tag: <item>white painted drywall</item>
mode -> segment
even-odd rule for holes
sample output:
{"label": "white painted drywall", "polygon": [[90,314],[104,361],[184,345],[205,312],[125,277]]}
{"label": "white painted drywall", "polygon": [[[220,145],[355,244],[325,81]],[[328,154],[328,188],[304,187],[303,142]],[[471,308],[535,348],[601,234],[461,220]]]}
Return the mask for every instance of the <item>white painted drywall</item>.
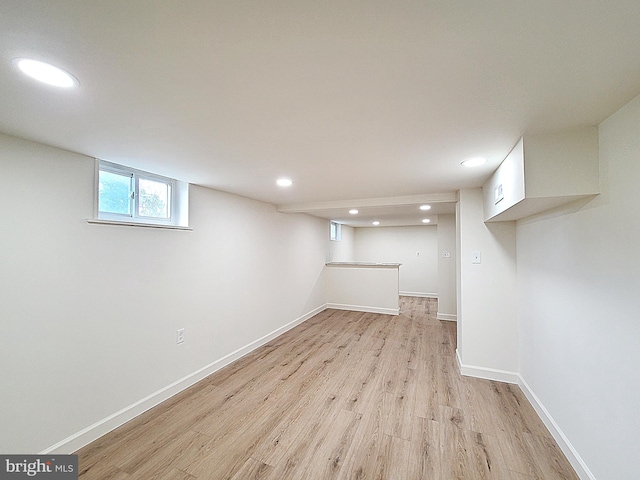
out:
{"label": "white painted drywall", "polygon": [[[341,241],[330,241],[327,262],[349,262],[355,260],[354,245],[354,228],[346,225],[341,225]],[[329,222],[327,222],[327,238],[329,238]]]}
{"label": "white painted drywall", "polygon": [[400,272],[400,291],[402,295],[409,295],[437,297],[438,291],[437,226],[407,226],[405,227],[379,227],[355,228],[355,260],[365,262],[401,263]]}
{"label": "white painted drywall", "polygon": [[[325,304],[324,265],[329,246],[327,221],[308,216],[279,214],[274,206],[199,187],[190,189],[190,221],[193,232],[88,224],[93,210],[94,160],[90,158],[0,134],[0,219],[0,316],[2,333],[0,337],[0,453],[37,453],[264,336]],[[185,344],[176,345],[176,329],[185,328]]]}
{"label": "white painted drywall", "polygon": [[[524,135],[494,173],[483,185],[485,221],[500,221],[521,219],[594,194],[598,194],[598,127],[587,126],[576,129],[533,135]],[[497,193],[497,189],[502,189],[502,200]]]}
{"label": "white painted drywall", "polygon": [[[438,307],[437,318],[443,320],[457,320],[456,279],[456,223],[454,214],[448,215],[438,215],[437,234],[438,257],[437,261],[438,267],[437,289],[438,295]],[[447,252],[450,256],[444,256]]]}
{"label": "white painted drywall", "polygon": [[398,266],[392,266],[379,267],[351,265],[326,265],[327,306],[331,308],[397,315],[399,311],[399,275]]}
{"label": "white painted drywall", "polygon": [[566,196],[598,193],[598,128],[593,125],[581,128],[541,134],[524,136],[525,188],[527,197],[543,197]]}
{"label": "white painted drywall", "polygon": [[[485,183],[483,187],[484,201],[484,216],[485,220],[489,219],[521,202],[525,197],[525,170],[524,147],[524,138],[520,139],[511,151],[492,175]],[[495,191],[497,187],[502,187],[502,199],[497,202],[495,198]]]}
{"label": "white painted drywall", "polygon": [[[518,337],[516,311],[516,249],[515,222],[506,222],[498,224],[484,224],[482,189],[460,189],[458,206],[459,218],[458,226],[459,264],[458,325],[458,354],[464,367],[463,372],[480,376],[498,373],[506,380],[509,375],[514,382],[517,378],[518,364]],[[481,263],[477,264],[472,263],[472,255],[479,251]]]}
{"label": "white painted drywall", "polygon": [[640,417],[637,412],[640,401],[640,346],[640,218],[638,196],[640,185],[640,98],[639,96],[600,125],[599,131],[601,183],[601,194],[590,202],[582,201],[544,215],[517,223],[518,312],[520,335],[520,367],[521,375],[566,436],[595,478],[605,480],[634,478],[638,476],[637,455],[640,450]]}

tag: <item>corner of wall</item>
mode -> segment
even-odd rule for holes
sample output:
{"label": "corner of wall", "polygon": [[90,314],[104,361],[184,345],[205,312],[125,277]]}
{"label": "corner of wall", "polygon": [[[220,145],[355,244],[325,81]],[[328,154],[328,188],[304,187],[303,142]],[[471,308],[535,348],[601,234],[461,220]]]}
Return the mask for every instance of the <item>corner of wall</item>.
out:
{"label": "corner of wall", "polygon": [[596,480],[596,478],[563,432],[545,407],[521,375],[518,375],[518,379],[517,383],[553,437],[556,441],[578,475],[582,479]]}

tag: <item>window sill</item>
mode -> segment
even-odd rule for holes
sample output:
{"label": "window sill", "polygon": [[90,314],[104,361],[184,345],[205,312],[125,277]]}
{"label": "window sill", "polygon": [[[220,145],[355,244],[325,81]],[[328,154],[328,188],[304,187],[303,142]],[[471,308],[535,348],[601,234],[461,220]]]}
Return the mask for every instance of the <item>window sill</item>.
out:
{"label": "window sill", "polygon": [[112,225],[121,226],[138,227],[151,228],[173,230],[180,230],[191,231],[194,229],[192,227],[171,225],[157,224],[130,222],[118,221],[114,220],[94,219],[87,219],[87,223],[94,224]]}

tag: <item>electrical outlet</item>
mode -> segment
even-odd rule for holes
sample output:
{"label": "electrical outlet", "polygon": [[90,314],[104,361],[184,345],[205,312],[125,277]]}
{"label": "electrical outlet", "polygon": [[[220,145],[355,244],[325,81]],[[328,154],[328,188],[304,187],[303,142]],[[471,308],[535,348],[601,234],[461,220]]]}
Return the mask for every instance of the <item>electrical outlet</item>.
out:
{"label": "electrical outlet", "polygon": [[185,339],[185,329],[183,328],[177,330],[177,344],[179,344],[184,343]]}
{"label": "electrical outlet", "polygon": [[444,251],[443,254],[443,258],[450,258],[451,256],[451,252],[449,251]]}

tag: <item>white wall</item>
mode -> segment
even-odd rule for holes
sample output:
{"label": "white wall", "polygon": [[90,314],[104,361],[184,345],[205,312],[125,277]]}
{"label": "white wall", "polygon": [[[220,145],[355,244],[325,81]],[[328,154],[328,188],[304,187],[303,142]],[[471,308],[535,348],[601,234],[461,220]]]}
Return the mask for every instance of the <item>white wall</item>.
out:
{"label": "white wall", "polygon": [[327,291],[327,307],[343,310],[359,311],[395,315],[399,315],[399,270],[397,266],[333,265],[327,266],[325,272]]}
{"label": "white wall", "polygon": [[[330,262],[345,262],[354,261],[355,257],[354,248],[354,228],[346,225],[341,226],[342,233],[340,241],[330,241],[329,250],[327,261]],[[329,222],[327,222],[327,238],[329,238]]]}
{"label": "white wall", "polygon": [[[217,368],[216,362],[324,305],[324,264],[329,247],[327,222],[305,215],[278,214],[274,206],[199,187],[190,188],[190,221],[194,231],[179,231],[87,224],[93,209],[94,159],[0,134],[0,206],[2,225],[0,232],[0,364],[2,383],[0,390],[0,453],[39,453],[123,409],[132,414],[182,385],[171,385],[201,369]],[[71,451],[89,434],[59,446],[58,451]],[[177,328],[186,328],[186,343],[176,345]],[[153,393],[158,394],[134,408],[128,408]]]}
{"label": "white wall", "polygon": [[[598,159],[598,127],[588,126],[574,129],[535,135],[525,135],[517,144],[483,186],[485,221],[501,221],[521,219],[598,193],[599,164]],[[501,188],[502,199],[496,197]]]}
{"label": "white wall", "polygon": [[[456,279],[456,224],[455,215],[450,215],[438,215],[437,233],[438,253],[438,277],[437,281],[438,303],[438,307],[437,318],[441,320],[457,320]],[[446,251],[450,256],[446,258],[445,253]]]}
{"label": "white wall", "polygon": [[[463,373],[476,376],[516,382],[518,370],[518,334],[516,312],[516,250],[515,221],[496,224],[484,224],[483,197],[481,188],[460,190],[457,208],[458,214],[458,297],[458,353]],[[481,264],[472,264],[473,252],[481,252]]]}
{"label": "white wall", "polygon": [[638,370],[640,363],[640,219],[638,195],[640,184],[640,96],[600,125],[601,194],[590,202],[577,203],[549,214],[518,222],[517,229],[520,354],[521,375],[580,456],[593,477],[602,480],[630,479],[638,476],[640,381]]}
{"label": "white wall", "polygon": [[[484,200],[484,218],[487,220],[512,207],[523,200],[525,196],[525,169],[524,146],[524,139],[520,138],[518,142],[483,186]],[[495,189],[500,186],[502,187],[502,199],[496,203],[495,196]]]}
{"label": "white wall", "polygon": [[366,262],[401,263],[400,272],[400,295],[409,295],[437,297],[438,289],[437,235],[436,226],[407,226],[405,227],[379,227],[355,228],[355,260]]}

